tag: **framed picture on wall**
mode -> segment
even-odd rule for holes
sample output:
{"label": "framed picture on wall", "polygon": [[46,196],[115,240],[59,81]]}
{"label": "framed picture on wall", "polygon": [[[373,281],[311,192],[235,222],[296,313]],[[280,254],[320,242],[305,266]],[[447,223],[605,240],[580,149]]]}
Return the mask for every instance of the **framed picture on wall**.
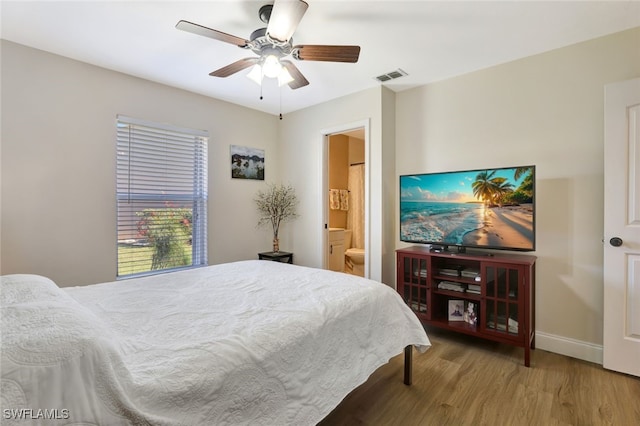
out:
{"label": "framed picture on wall", "polygon": [[448,302],[448,321],[464,321],[463,314],[465,303],[464,305],[464,300],[460,300],[450,299]]}
{"label": "framed picture on wall", "polygon": [[231,163],[231,177],[239,179],[249,179],[264,180],[265,166],[265,150],[254,148],[235,145],[230,145]]}

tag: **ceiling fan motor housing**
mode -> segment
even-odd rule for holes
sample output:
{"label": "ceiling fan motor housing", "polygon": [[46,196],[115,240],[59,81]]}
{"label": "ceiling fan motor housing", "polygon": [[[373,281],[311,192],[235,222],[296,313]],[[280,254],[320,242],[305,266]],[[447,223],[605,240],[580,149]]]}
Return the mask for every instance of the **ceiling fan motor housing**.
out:
{"label": "ceiling fan motor housing", "polygon": [[284,43],[275,42],[266,35],[267,28],[261,28],[252,32],[250,39],[251,43],[248,46],[252,51],[258,55],[262,56],[271,54],[277,56],[278,58],[286,56],[290,54],[292,50],[292,39]]}

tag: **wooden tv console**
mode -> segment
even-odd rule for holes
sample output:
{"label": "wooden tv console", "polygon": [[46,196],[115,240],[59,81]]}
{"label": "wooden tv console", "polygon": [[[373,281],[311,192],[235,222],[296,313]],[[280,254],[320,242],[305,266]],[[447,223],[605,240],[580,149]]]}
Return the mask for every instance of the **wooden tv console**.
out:
{"label": "wooden tv console", "polygon": [[530,367],[530,350],[535,347],[535,256],[516,254],[434,252],[425,246],[415,246],[397,250],[397,290],[408,305],[423,323],[449,330],[524,348],[524,365]]}

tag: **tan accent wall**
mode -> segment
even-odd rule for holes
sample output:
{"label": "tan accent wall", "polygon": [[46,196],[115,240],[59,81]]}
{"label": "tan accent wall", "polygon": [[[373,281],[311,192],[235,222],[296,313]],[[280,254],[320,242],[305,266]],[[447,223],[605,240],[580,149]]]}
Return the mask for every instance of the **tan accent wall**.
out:
{"label": "tan accent wall", "polygon": [[[348,173],[350,146],[348,136],[338,134],[329,136],[329,169],[328,173],[329,189],[337,189],[346,190],[348,187]],[[339,210],[329,209],[329,228],[346,228],[347,224],[347,211]]]}

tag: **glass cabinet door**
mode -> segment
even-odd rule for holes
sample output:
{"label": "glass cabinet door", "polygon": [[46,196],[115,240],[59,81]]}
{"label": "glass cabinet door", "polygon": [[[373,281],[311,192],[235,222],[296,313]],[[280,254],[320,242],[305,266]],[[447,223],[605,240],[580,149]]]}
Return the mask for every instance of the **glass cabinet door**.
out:
{"label": "glass cabinet door", "polygon": [[420,314],[428,319],[430,313],[427,309],[428,286],[427,269],[427,258],[403,256],[401,260],[403,270],[402,283],[403,287],[402,294],[404,299],[407,304],[415,313]]}
{"label": "glass cabinet door", "polygon": [[485,266],[485,275],[486,279],[485,292],[485,312],[481,321],[485,330],[503,334],[507,336],[515,337],[519,336],[521,316],[518,307],[520,286],[519,285],[522,275],[519,268],[507,265],[491,264]]}

